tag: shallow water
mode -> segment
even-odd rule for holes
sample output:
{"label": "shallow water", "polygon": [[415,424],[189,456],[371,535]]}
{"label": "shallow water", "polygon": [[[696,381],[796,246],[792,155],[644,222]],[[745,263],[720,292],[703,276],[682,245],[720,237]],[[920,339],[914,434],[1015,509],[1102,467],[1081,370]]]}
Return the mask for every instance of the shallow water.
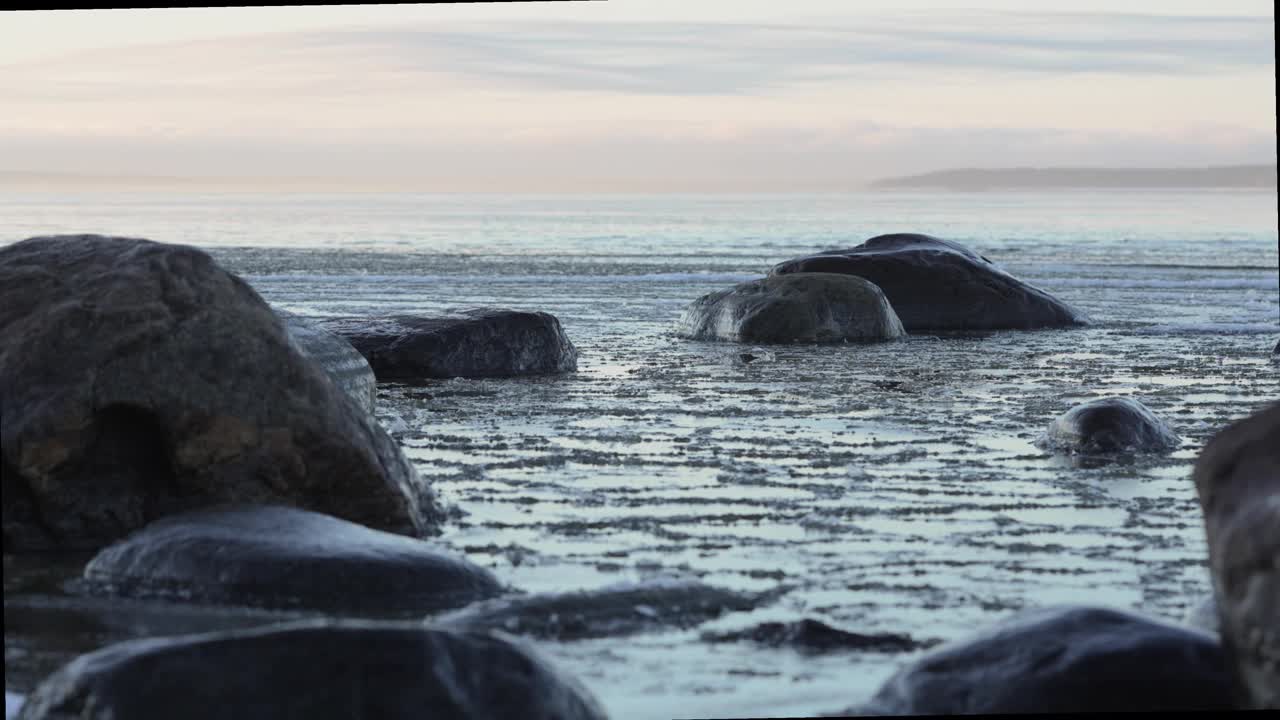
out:
{"label": "shallow water", "polygon": [[[864,699],[911,653],[838,653],[824,656],[698,639],[704,630],[730,630],[767,620],[815,618],[858,633],[896,632],[922,640],[957,638],[1022,606],[1080,602],[1135,608],[1177,620],[1208,589],[1203,531],[1188,469],[1214,431],[1280,396],[1280,368],[1269,353],[1279,333],[1275,196],[1248,193],[1029,194],[590,198],[433,197],[27,196],[5,199],[4,237],[94,230],[200,244],[280,307],[311,315],[422,312],[479,305],[545,310],[558,316],[580,352],[579,371],[567,376],[380,386],[378,415],[460,515],[443,537],[505,580],[530,591],[565,591],[673,573],[744,591],[794,586],[763,610],[728,615],[694,630],[538,645],[593,689],[615,718],[813,714],[841,709]],[[918,335],[887,344],[761,347],[683,341],[669,333],[683,306],[700,295],[764,273],[775,261],[891,231],[922,231],[958,240],[1090,314],[1096,324],[1081,329],[956,336]],[[1170,455],[1125,457],[1104,465],[1048,455],[1032,443],[1052,418],[1077,402],[1104,395],[1135,395],[1171,424],[1184,442]],[[115,637],[270,620],[213,614],[85,631],[29,620],[26,634],[9,638],[17,590],[6,562],[6,688],[25,693],[42,665]]]}

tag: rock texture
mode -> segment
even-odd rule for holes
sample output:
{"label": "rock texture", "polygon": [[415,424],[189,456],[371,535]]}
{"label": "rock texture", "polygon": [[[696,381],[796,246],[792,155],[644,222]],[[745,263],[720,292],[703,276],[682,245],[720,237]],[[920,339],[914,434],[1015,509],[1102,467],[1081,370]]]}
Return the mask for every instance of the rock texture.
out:
{"label": "rock texture", "polygon": [[589,591],[512,596],[477,603],[461,610],[438,617],[436,621],[440,626],[471,630],[493,629],[545,639],[567,640],[628,635],[640,632],[690,628],[729,612],[750,610],[773,601],[777,596],[776,591],[749,595],[692,581],[662,579],[633,584],[622,584]]}
{"label": "rock texture", "polygon": [[283,322],[295,349],[324,369],[334,383],[367,412],[374,412],[376,396],[376,378],[367,361],[344,339],[295,314],[276,308],[275,312]]}
{"label": "rock texture", "polygon": [[1243,706],[1260,709],[1280,709],[1280,402],[1219,432],[1205,447],[1196,464],[1193,474],[1203,512],[1222,641],[1236,674]]}
{"label": "rock texture", "polygon": [[1087,324],[1087,317],[1048,293],[1015,278],[990,261],[958,243],[918,234],[891,234],[874,237],[854,248],[827,252],[787,261],[774,267],[771,275],[820,272],[854,275],[872,282],[882,290],[908,332],[1051,328]]}
{"label": "rock texture", "polygon": [[95,592],[134,597],[154,597],[230,605],[290,609],[300,608],[352,613],[424,613],[462,606],[503,593],[503,587],[490,572],[428,542],[374,530],[329,516],[287,507],[250,506],[210,509],[164,518],[98,553],[85,568],[84,579]]}
{"label": "rock texture", "polygon": [[688,306],[676,325],[676,335],[690,339],[758,343],[805,343],[890,340],[905,335],[902,324],[879,287],[859,278],[827,273],[801,273],[746,282],[729,289],[705,295]]}
{"label": "rock texture", "polygon": [[563,331],[557,318],[547,313],[490,308],[478,308],[438,317],[394,316],[359,318],[332,318],[321,321],[323,327],[347,339],[367,360],[379,380],[406,380],[461,377],[503,377],[573,372],[577,366],[577,352]]}
{"label": "rock texture", "polygon": [[1097,399],[1075,406],[1054,420],[1037,443],[1041,448],[1076,453],[1159,452],[1173,450],[1179,445],[1180,439],[1166,423],[1140,402],[1129,398],[1110,397]]}
{"label": "rock texture", "polygon": [[603,720],[605,712],[586,689],[560,673],[529,648],[494,635],[448,632],[405,623],[311,621],[241,631],[138,640],[113,645],[80,657],[53,674],[29,696],[18,717],[24,720],[82,719],[91,720],[183,718],[187,720],[280,720],[286,718],[329,720],[364,718],[387,720],[526,718],[533,720]]}
{"label": "rock texture", "polygon": [[5,553],[56,548],[97,549],[164,515],[221,503],[278,503],[308,508],[385,530],[406,533],[433,533],[442,515],[434,497],[384,430],[293,346],[279,319],[253,290],[198,249],[134,239],[91,236],[32,238],[0,249],[0,461],[3,480],[3,540]]}
{"label": "rock texture", "polygon": [[1087,712],[1220,710],[1232,708],[1229,677],[1218,641],[1211,635],[1125,611],[1073,606],[1038,609],[1020,613],[972,638],[945,645],[919,658],[890,678],[868,705],[854,711],[864,714],[903,715],[912,714],[1083,713]]}

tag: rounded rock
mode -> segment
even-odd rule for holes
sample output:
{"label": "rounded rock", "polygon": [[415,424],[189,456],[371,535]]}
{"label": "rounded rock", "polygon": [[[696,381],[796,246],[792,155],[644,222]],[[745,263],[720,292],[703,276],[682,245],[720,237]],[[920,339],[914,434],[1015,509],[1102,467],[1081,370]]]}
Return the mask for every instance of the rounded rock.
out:
{"label": "rounded rock", "polygon": [[1143,404],[1130,398],[1111,397],[1097,399],[1075,406],[1054,420],[1037,443],[1042,448],[1058,451],[1086,454],[1125,452],[1164,452],[1177,447],[1181,440],[1168,425]]}

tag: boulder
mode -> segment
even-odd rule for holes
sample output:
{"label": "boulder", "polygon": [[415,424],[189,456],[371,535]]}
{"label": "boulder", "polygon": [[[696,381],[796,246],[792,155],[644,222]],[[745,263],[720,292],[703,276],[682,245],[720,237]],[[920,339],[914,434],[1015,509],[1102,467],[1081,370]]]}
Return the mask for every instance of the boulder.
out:
{"label": "boulder", "polygon": [[577,352],[563,331],[557,318],[547,313],[490,308],[479,308],[436,317],[424,317],[404,315],[356,318],[345,317],[325,319],[320,323],[324,328],[345,338],[366,358],[379,380],[408,380],[462,377],[505,377],[573,372],[577,367]]}
{"label": "boulder", "polygon": [[786,647],[807,653],[845,652],[852,651],[897,653],[910,651],[933,645],[935,641],[918,641],[905,634],[893,633],[861,634],[842,630],[818,620],[806,618],[798,621],[788,622],[764,622],[742,630],[723,632],[704,632],[701,637],[705,642],[734,642],[747,641],[770,647]]}
{"label": "boulder", "polygon": [[1166,423],[1140,402],[1129,398],[1110,397],[1092,400],[1075,406],[1054,420],[1036,443],[1041,447],[1050,450],[1086,454],[1125,452],[1164,452],[1177,447],[1181,440]]}
{"label": "boulder", "polygon": [[1221,431],[1206,445],[1195,465],[1193,475],[1203,512],[1209,551],[1210,568],[1218,611],[1222,643],[1232,663],[1241,692],[1241,705],[1258,709],[1280,709],[1280,402]]}
{"label": "boulder", "polygon": [[376,378],[367,361],[344,339],[293,313],[276,308],[275,312],[283,322],[295,349],[324,369],[334,383],[367,412],[373,413],[376,399]]}
{"label": "boulder", "polygon": [[1224,710],[1232,708],[1231,682],[1220,646],[1214,636],[1131,612],[1096,607],[1066,606],[1025,611],[968,639],[944,645],[918,658],[889,679],[867,705],[854,711],[863,714],[890,715],[928,714],[1083,713],[1090,712]]}
{"label": "boulder", "polygon": [[688,306],[677,323],[675,333],[681,337],[697,340],[715,340],[750,343],[806,343],[890,340],[905,334],[901,323],[883,293],[873,284],[859,278],[827,273],[802,273],[754,280],[703,296]]}
{"label": "boulder", "polygon": [[919,234],[891,234],[874,237],[851,249],[835,250],[783,262],[771,269],[771,276],[798,273],[838,273],[862,277],[878,286],[888,299],[907,332],[1052,328],[1088,324],[1085,315],[1044,291],[1017,279],[984,257],[957,243]]}
{"label": "boulder", "polygon": [[560,673],[529,647],[494,634],[462,633],[426,628],[416,624],[346,620],[297,622],[265,628],[127,641],[78,657],[45,680],[27,699],[18,716],[21,720],[51,720],[74,717],[84,720],[183,718],[187,720],[276,720],[282,718],[325,720],[364,718],[387,720],[522,718],[550,720],[602,720],[606,715],[592,695],[574,680]]}
{"label": "boulder", "polygon": [[3,544],[5,553],[49,549],[97,549],[165,515],[222,503],[276,503],[308,508],[395,533],[434,533],[443,514],[433,495],[387,433],[317,366],[296,350],[281,322],[253,289],[196,248],[132,239],[88,235],[33,238],[0,249],[0,471],[3,477]]}
{"label": "boulder", "polygon": [[425,541],[373,530],[344,520],[294,508],[270,506],[212,508],[164,518],[99,552],[84,569],[85,585],[96,593],[145,598],[170,598],[215,604],[286,609],[298,608],[348,613],[424,613],[448,609],[502,594],[504,588],[490,572]]}
{"label": "boulder", "polygon": [[690,628],[729,612],[751,610],[773,601],[780,592],[742,593],[681,579],[659,579],[636,583],[625,583],[589,591],[511,596],[485,601],[435,618],[439,626],[470,630],[496,629],[517,634],[562,641],[620,636],[642,632]]}

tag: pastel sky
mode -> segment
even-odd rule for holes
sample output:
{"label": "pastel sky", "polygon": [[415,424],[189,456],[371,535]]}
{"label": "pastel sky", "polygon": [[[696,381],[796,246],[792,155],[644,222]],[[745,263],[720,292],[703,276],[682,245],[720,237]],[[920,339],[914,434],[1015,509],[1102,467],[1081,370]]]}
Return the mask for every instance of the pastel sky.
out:
{"label": "pastel sky", "polygon": [[1031,2],[1010,0],[856,2],[852,0],[610,0],[581,2],[326,6],[22,12],[0,15],[0,170],[235,179],[325,178],[357,187],[401,187],[443,191],[738,190],[846,189],[874,178],[947,168],[1068,165],[1165,166],[1276,162],[1274,15],[1269,0]]}

